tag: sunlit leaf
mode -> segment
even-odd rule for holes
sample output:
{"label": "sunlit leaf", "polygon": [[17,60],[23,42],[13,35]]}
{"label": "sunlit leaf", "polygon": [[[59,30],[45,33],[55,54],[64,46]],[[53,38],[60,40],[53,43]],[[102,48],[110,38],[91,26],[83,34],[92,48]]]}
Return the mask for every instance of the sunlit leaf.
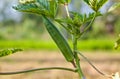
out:
{"label": "sunlit leaf", "polygon": [[96,12],[109,0],[84,0],[84,2],[85,2]]}
{"label": "sunlit leaf", "polygon": [[0,57],[6,56],[17,52],[20,51],[24,50],[23,49],[15,48],[11,48],[13,49],[8,49],[0,50]]}
{"label": "sunlit leaf", "polygon": [[[84,21],[85,23],[91,21],[93,18],[95,14],[94,11],[93,13],[89,13],[89,15],[88,16],[84,15]],[[98,16],[102,16],[103,15],[99,12],[97,12],[96,17]]]}
{"label": "sunlit leaf", "polygon": [[20,4],[32,3],[33,3],[37,0],[18,0]]}
{"label": "sunlit leaf", "polygon": [[120,7],[120,2],[114,4],[109,8],[108,12],[114,11],[115,9]]}

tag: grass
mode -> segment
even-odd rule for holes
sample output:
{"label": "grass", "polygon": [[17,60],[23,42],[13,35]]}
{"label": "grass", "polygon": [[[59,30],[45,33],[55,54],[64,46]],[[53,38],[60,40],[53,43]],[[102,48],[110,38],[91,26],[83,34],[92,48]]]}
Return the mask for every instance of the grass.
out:
{"label": "grass", "polygon": [[[54,42],[50,40],[47,41],[43,40],[8,40],[10,41],[3,40],[5,41],[1,40],[0,43],[0,47],[1,49],[6,48],[18,48],[31,49],[35,49],[50,50],[58,50],[58,49]],[[100,40],[91,39],[89,40],[83,40],[78,42],[78,46],[79,50],[112,50],[114,45],[114,40],[104,40],[98,39]],[[72,46],[71,42],[70,41],[70,46]]]}
{"label": "grass", "polygon": [[114,47],[114,41],[113,40],[109,40],[103,39],[105,40],[101,39],[97,40],[93,39],[89,40],[87,40],[79,41],[78,48],[85,50],[87,49],[88,50],[112,50]]}

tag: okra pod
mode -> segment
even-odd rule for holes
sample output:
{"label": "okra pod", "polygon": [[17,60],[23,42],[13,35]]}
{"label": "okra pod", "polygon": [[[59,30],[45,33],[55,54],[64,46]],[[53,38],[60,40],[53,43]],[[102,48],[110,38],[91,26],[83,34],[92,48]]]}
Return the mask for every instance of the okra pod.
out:
{"label": "okra pod", "polygon": [[50,35],[58,47],[61,51],[64,56],[68,62],[72,62],[74,60],[74,56],[72,51],[70,47],[65,39],[62,35],[57,28],[47,17],[43,16],[45,21],[45,26]]}

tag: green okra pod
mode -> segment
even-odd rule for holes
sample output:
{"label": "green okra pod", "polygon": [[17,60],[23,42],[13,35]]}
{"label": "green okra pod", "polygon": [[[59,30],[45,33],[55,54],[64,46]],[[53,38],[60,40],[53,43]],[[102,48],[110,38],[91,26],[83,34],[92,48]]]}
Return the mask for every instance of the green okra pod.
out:
{"label": "green okra pod", "polygon": [[74,60],[74,56],[72,51],[70,47],[65,39],[56,27],[47,17],[43,16],[45,21],[45,26],[50,35],[58,47],[61,51],[64,56],[68,62],[72,62]]}

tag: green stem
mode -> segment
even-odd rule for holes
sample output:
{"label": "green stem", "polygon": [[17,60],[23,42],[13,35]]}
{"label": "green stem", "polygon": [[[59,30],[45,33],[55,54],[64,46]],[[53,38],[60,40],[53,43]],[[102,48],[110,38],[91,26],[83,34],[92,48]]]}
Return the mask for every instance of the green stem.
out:
{"label": "green stem", "polygon": [[90,60],[81,53],[79,51],[75,51],[88,62],[98,73],[104,76],[106,76],[106,74],[102,72],[93,65]]}
{"label": "green stem", "polygon": [[65,31],[66,30],[71,34],[73,33],[69,30],[71,29],[69,29],[63,24],[57,21],[55,22],[59,23],[64,29],[65,27]]}
{"label": "green stem", "polygon": [[66,10],[67,16],[67,17],[71,17],[70,16],[68,8],[68,4],[64,4]]}
{"label": "green stem", "polygon": [[39,68],[28,70],[19,71],[13,72],[0,72],[0,75],[11,75],[18,74],[31,72],[35,71],[44,70],[56,70],[56,69],[60,70],[64,70],[73,72],[77,72],[75,71],[77,70],[68,68],[58,67],[50,67],[46,68]]}
{"label": "green stem", "polygon": [[76,66],[78,74],[81,79],[84,79],[85,78],[82,71],[80,65],[80,61],[79,63],[80,60],[76,51],[77,49],[77,40],[76,36],[73,35],[73,50],[75,58]]}

